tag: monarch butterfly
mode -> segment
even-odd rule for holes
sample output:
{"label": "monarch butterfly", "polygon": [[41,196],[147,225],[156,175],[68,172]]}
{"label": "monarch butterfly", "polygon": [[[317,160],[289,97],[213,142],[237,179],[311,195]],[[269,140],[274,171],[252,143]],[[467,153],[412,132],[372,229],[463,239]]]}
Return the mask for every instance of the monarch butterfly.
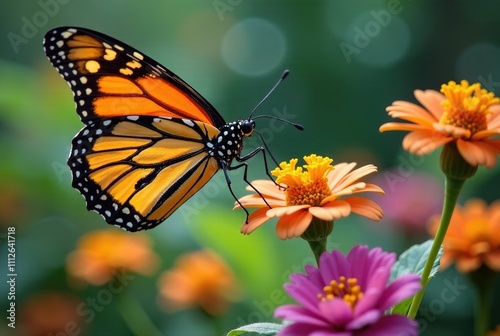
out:
{"label": "monarch butterfly", "polygon": [[[152,59],[121,41],[89,29],[73,27],[58,27],[47,32],[43,42],[46,55],[53,66],[68,83],[73,93],[77,112],[84,124],[83,129],[74,137],[68,163],[72,173],[72,185],[85,197],[87,209],[98,212],[107,223],[120,227],[128,231],[136,231],[153,228],[163,221],[207,183],[220,168],[224,171],[230,192],[238,202],[231,188],[227,171],[244,167],[244,181],[251,185],[246,178],[247,168],[246,160],[262,151],[268,177],[266,154],[267,146],[259,147],[245,155],[241,155],[243,139],[254,132],[256,117],[270,117],[263,115],[227,123],[211,104],[179,77]],[[300,125],[275,117],[300,129],[304,129]],[[287,71],[269,93],[287,76]],[[239,164],[231,166],[234,158]]]}

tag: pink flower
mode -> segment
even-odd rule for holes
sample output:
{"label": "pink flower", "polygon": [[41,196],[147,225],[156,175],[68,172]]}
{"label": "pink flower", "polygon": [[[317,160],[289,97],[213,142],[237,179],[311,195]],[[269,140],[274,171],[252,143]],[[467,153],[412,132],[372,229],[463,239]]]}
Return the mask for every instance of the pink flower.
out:
{"label": "pink flower", "polygon": [[373,182],[381,187],[385,192],[384,197],[377,197],[378,195],[372,198],[384,211],[385,218],[392,226],[404,229],[406,234],[410,237],[421,239],[422,234],[427,231],[427,222],[432,216],[441,211],[443,200],[443,192],[444,188],[441,181],[430,175],[418,172],[414,172],[410,175],[403,175],[397,169],[383,172]]}
{"label": "pink flower", "polygon": [[290,278],[292,283],[285,284],[285,289],[300,305],[285,305],[276,309],[275,317],[291,322],[279,332],[276,336],[356,336],[417,335],[418,324],[407,316],[386,314],[385,312],[396,304],[416,294],[421,288],[420,277],[414,274],[405,275],[388,284],[391,270],[396,258],[396,254],[384,252],[379,248],[369,250],[367,246],[355,246],[346,257],[338,250],[322,253],[319,264],[319,268],[309,265],[305,266],[306,274],[292,274]]}

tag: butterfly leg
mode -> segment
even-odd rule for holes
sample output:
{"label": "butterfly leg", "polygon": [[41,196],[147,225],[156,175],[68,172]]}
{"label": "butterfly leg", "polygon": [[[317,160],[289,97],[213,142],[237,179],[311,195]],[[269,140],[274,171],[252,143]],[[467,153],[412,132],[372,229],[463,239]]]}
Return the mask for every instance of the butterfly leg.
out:
{"label": "butterfly leg", "polygon": [[[243,161],[255,155],[257,153],[252,153],[255,152],[262,152],[265,165],[266,174],[275,185],[281,190],[286,190],[286,187],[283,186],[277,183],[271,175],[267,160],[266,153],[267,152],[276,166],[279,166],[279,164],[271,152],[264,139],[261,133],[256,130],[254,130],[254,134],[255,132],[260,138],[264,146],[264,149],[263,147],[259,147],[254,150],[254,151],[250,153],[241,158],[235,158],[239,161]],[[252,154],[251,156],[249,155]]]}
{"label": "butterfly leg", "polygon": [[[233,167],[227,166],[225,162],[221,162],[222,169],[225,177],[228,188],[231,194],[236,201],[243,210],[245,211],[246,215],[246,221],[244,222],[248,223],[249,214],[248,210],[244,207],[234,193],[231,186],[231,180],[228,174],[228,171],[237,169],[244,165],[246,166],[246,163]],[[246,173],[246,169],[245,167],[245,171]],[[254,190],[256,190],[255,187]]]}

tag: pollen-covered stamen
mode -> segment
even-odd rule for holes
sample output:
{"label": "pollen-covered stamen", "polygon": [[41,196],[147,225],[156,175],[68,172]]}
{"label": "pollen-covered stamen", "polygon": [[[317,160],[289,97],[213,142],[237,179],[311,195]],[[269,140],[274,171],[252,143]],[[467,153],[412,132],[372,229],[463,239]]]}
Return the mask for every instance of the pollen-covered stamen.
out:
{"label": "pollen-covered stamen", "polygon": [[307,183],[295,186],[289,187],[286,191],[286,202],[287,206],[296,205],[302,205],[307,204],[313,206],[319,206],[322,200],[328,196],[332,195],[331,189],[329,188],[327,179],[323,177],[323,178]]}
{"label": "pollen-covered stamen", "polygon": [[488,125],[487,116],[490,112],[489,107],[500,102],[500,99],[494,96],[494,94],[484,89],[481,89],[481,85],[477,83],[470,85],[467,81],[463,80],[459,85],[452,80],[447,84],[443,84],[440,91],[445,95],[446,99],[442,104],[444,111],[439,123],[443,125],[449,125],[466,129],[470,131],[470,136],[482,130],[486,130]]}
{"label": "pollen-covered stamen", "polygon": [[327,173],[334,168],[331,164],[333,160],[327,157],[318,156],[313,154],[304,158],[307,164],[302,167],[296,167],[297,159],[290,160],[290,163],[282,162],[278,168],[274,169],[271,173],[277,177],[276,182],[281,185],[282,184],[286,185],[286,206],[297,205],[304,205],[319,206],[322,200],[327,197],[332,195],[332,191],[328,184]]}
{"label": "pollen-covered stamen", "polygon": [[341,298],[354,309],[358,301],[362,298],[364,294],[361,289],[356,278],[346,278],[345,276],[341,276],[338,281],[334,280],[331,280],[330,283],[323,288],[323,293],[319,293],[317,296],[318,300],[323,301],[327,301],[331,300],[335,298]]}

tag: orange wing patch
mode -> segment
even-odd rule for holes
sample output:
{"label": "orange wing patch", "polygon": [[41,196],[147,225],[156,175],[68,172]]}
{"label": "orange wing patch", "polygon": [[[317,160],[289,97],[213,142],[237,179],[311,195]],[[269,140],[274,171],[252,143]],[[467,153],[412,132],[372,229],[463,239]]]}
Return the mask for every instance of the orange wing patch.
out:
{"label": "orange wing patch", "polygon": [[107,118],[131,115],[142,116],[160,116],[195,120],[219,127],[225,124],[222,118],[208,102],[185,82],[150,58],[121,42],[112,38],[90,30],[75,28],[61,28],[52,30],[45,36],[44,45],[46,53],[53,65],[68,83],[73,91],[78,113],[84,123],[97,118]]}
{"label": "orange wing patch", "polygon": [[[148,217],[149,220],[158,221],[164,219],[186,200],[192,195],[190,195],[184,199],[186,195],[185,191],[189,191],[195,184],[200,183],[198,175],[203,174],[205,180],[200,186],[204,185],[216,172],[219,169],[211,170],[205,169],[203,163],[208,160],[206,154],[202,153],[188,159],[169,166],[162,170],[148,185],[138,192],[131,198],[130,203],[141,214]],[[173,189],[173,187],[175,183],[180,183],[180,188]],[[163,200],[158,205],[158,201],[161,200],[163,195],[169,195]],[[159,207],[152,215],[151,213],[154,207]],[[186,174],[190,174],[188,178],[186,178]]]}

